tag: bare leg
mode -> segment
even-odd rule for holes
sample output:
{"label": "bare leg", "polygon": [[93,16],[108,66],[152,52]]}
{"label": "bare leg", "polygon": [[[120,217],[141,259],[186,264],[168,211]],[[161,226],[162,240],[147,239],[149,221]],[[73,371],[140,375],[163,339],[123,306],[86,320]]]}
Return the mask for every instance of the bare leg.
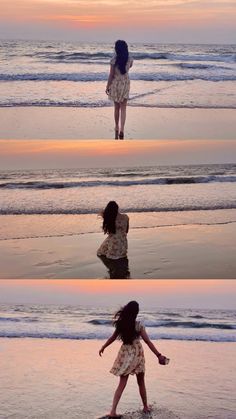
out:
{"label": "bare leg", "polygon": [[150,408],[148,407],[147,400],[146,385],[145,387],[144,373],[141,373],[136,375],[137,379],[137,381],[139,388],[140,395],[143,403],[143,411],[146,413],[150,412]]}
{"label": "bare leg", "polygon": [[124,128],[126,120],[126,111],[127,101],[126,99],[120,104],[121,112],[121,125],[120,130],[123,134],[124,132]]}
{"label": "bare leg", "polygon": [[119,129],[119,125],[120,113],[120,103],[116,102],[114,102],[114,114],[115,124],[115,128],[118,132]]}
{"label": "bare leg", "polygon": [[110,416],[116,416],[116,409],[122,394],[126,386],[128,379],[129,376],[127,375],[125,376],[120,376],[120,381],[118,386],[115,392],[113,400],[112,407],[110,414]]}

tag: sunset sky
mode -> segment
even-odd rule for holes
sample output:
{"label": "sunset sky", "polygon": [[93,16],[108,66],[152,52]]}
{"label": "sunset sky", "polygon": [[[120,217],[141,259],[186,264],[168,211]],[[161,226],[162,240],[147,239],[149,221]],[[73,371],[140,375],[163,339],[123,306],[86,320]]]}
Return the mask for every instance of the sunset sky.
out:
{"label": "sunset sky", "polygon": [[236,7],[236,0],[150,0],[146,1],[140,0],[1,0],[0,31],[0,38],[5,39],[48,39],[104,41],[112,42],[118,37],[125,38],[129,41],[137,41],[201,43],[235,43]]}
{"label": "sunset sky", "polygon": [[0,280],[0,303],[14,303],[68,304],[92,307],[116,307],[126,303],[132,299],[138,300],[142,308],[148,307],[173,308],[226,308],[231,309],[235,308],[236,285],[236,281],[232,280],[143,280],[133,280],[129,281],[119,280],[114,281],[98,280]]}
{"label": "sunset sky", "polygon": [[86,168],[97,167],[123,167],[161,165],[198,164],[235,163],[236,150],[236,140],[157,140],[134,141],[128,140],[121,142],[102,140],[64,140],[24,140],[0,140],[0,165],[1,169],[36,169],[71,168],[82,167]]}

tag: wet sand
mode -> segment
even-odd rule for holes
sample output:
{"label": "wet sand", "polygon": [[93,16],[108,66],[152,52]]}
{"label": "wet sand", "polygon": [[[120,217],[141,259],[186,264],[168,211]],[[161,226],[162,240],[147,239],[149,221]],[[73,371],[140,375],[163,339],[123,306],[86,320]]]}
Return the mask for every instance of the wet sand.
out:
{"label": "wet sand", "polygon": [[[61,108],[51,107],[47,108],[35,107],[15,107],[13,108],[0,108],[0,118],[1,122],[0,133],[0,139],[94,139],[109,139],[114,137],[113,107],[101,108]],[[236,110],[232,109],[197,109],[147,108],[130,106],[127,111],[127,122],[125,132],[125,137],[131,139],[226,139],[235,139],[236,125]]]}
{"label": "wet sand", "polygon": [[[118,380],[109,371],[119,348],[120,343],[116,342],[105,351],[102,359],[98,355],[98,351],[104,341],[87,340],[81,341],[42,339],[8,339],[0,338],[0,345],[1,355],[0,360],[1,392],[0,397],[2,418],[10,417],[14,419],[57,419],[97,419],[105,415],[110,407],[112,396]],[[166,366],[159,366],[156,358],[144,344],[146,363],[146,381],[149,403],[154,407],[153,414],[145,417],[156,419],[205,419],[210,417],[216,419],[233,419],[235,414],[234,410],[235,404],[235,380],[234,363],[235,343],[192,342],[180,341],[163,341],[154,342],[159,350],[170,357],[170,364]],[[141,405],[135,377],[130,377],[123,397],[120,403],[118,412],[124,414],[124,419],[139,419],[144,417],[141,413]]]}
{"label": "wet sand", "polygon": [[[133,228],[128,235],[129,244],[129,262],[130,278],[139,279],[236,279],[235,243],[236,231],[236,222],[227,224],[211,225],[181,225],[168,227],[164,226],[151,228]],[[102,233],[66,235],[60,237],[46,237],[0,240],[0,252],[1,278],[30,278],[82,278],[86,279],[101,278],[109,278],[106,268],[96,255],[97,249],[104,238]]]}

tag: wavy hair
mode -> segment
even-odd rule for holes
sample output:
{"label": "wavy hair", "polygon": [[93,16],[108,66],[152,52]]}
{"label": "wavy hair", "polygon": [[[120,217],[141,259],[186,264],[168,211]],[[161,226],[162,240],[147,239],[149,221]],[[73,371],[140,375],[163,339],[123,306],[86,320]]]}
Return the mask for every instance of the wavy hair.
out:
{"label": "wavy hair", "polygon": [[124,344],[132,344],[135,339],[139,336],[139,332],[136,331],[136,319],[139,312],[139,304],[135,301],[130,301],[130,302],[119,310],[114,316],[113,324],[118,334],[118,338],[121,339]]}
{"label": "wavy hair", "polygon": [[105,209],[102,214],[103,218],[103,224],[102,229],[103,227],[104,234],[115,234],[116,232],[116,219],[118,212],[118,208],[119,210],[118,204],[114,201],[110,201],[107,205]]}
{"label": "wavy hair", "polygon": [[122,40],[117,40],[115,44],[116,60],[115,64],[119,69],[121,73],[122,74],[126,74],[126,66],[129,57],[128,46],[126,42]]}

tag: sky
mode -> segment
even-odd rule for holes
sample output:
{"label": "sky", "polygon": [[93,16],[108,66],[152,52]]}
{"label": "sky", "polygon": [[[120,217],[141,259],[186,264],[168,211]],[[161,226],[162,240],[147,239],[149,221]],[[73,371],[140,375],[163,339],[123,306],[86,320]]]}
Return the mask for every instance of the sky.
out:
{"label": "sky", "polygon": [[163,308],[202,308],[235,309],[236,285],[236,281],[232,280],[134,280],[127,281],[121,280],[111,281],[99,280],[0,280],[0,303],[61,304],[79,305],[85,307],[117,307],[126,303],[130,300],[136,299],[140,303],[141,307],[146,308],[158,307]]}
{"label": "sky", "polygon": [[236,0],[150,0],[146,1],[140,0],[1,0],[0,31],[0,39],[45,39],[85,41],[102,41],[113,42],[117,38],[125,38],[129,42],[174,42],[197,43],[235,43],[236,7]]}
{"label": "sky", "polygon": [[70,168],[127,167],[161,165],[198,164],[235,163],[236,149],[236,140],[152,140],[136,141],[128,140],[118,143],[112,140],[20,140],[0,140],[0,167],[2,170],[23,169],[37,169]]}

